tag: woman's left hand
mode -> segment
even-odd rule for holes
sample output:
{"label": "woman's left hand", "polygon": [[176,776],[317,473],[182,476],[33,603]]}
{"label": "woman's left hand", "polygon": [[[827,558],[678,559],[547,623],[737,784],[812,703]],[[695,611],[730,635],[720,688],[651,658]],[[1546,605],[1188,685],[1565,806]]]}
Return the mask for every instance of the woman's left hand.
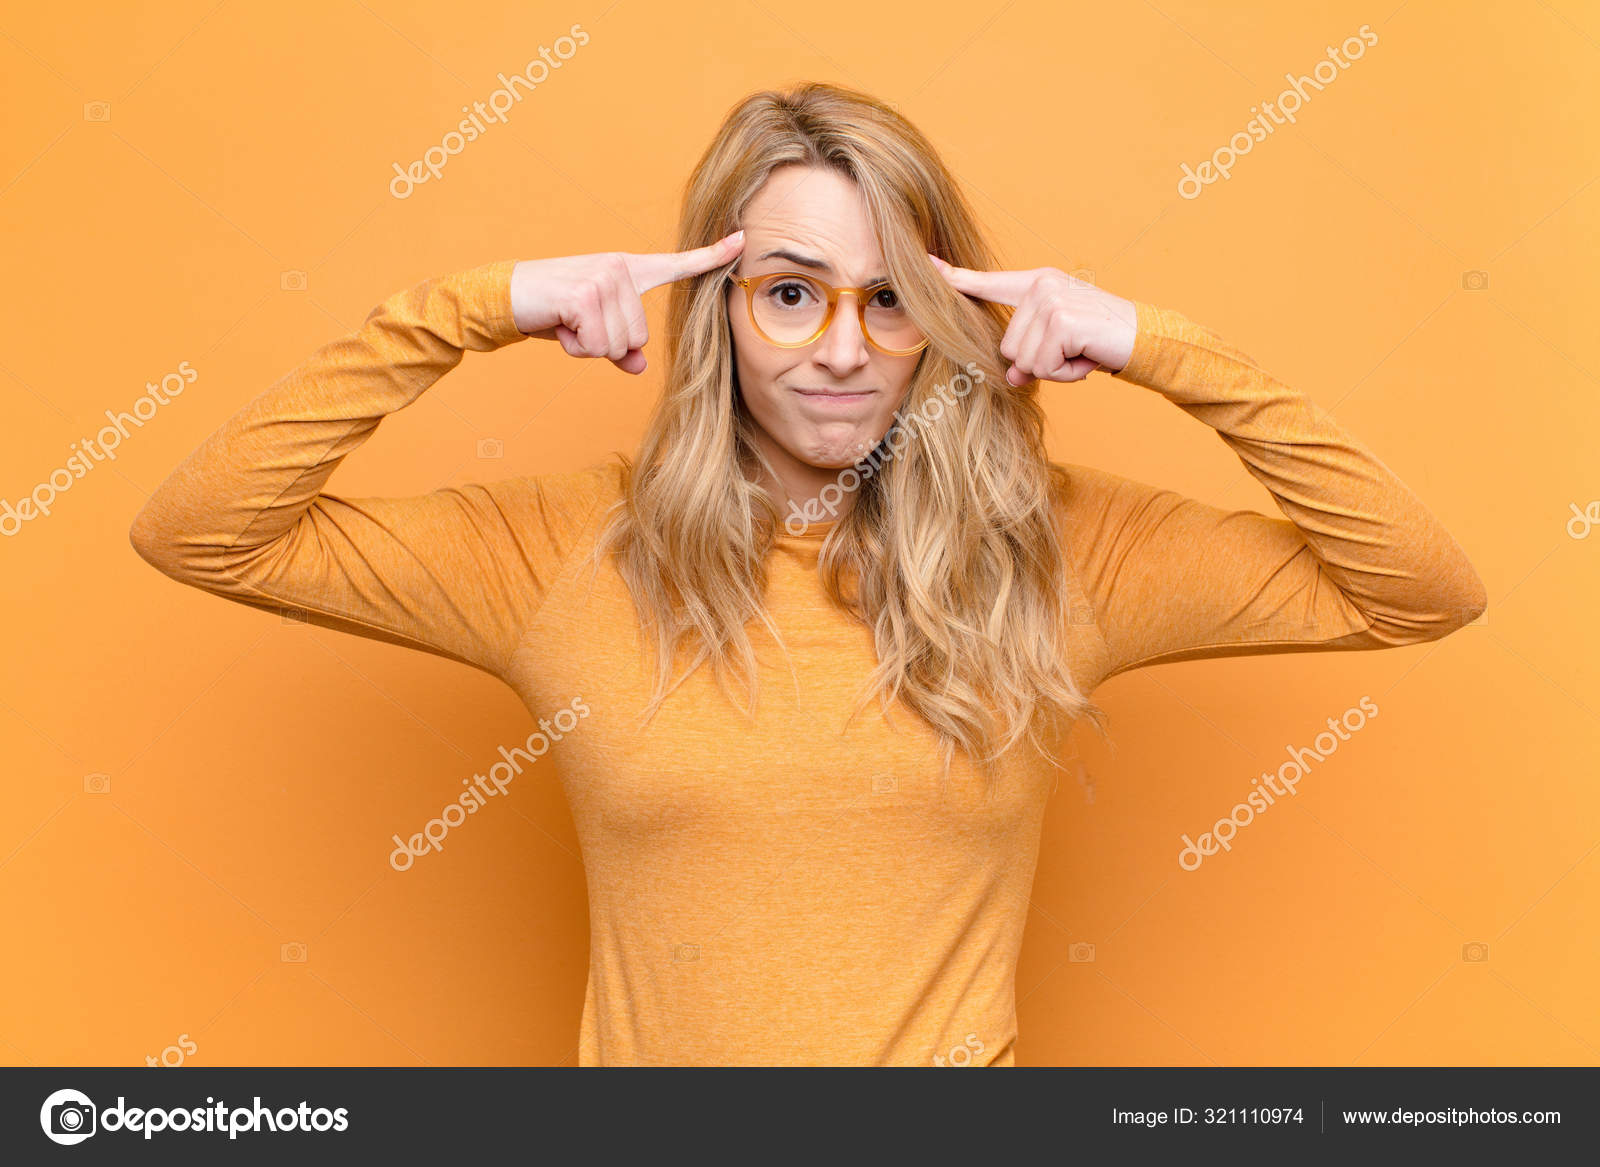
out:
{"label": "woman's left hand", "polygon": [[1016,308],[1000,346],[1000,355],[1012,362],[1006,381],[1017,387],[1033,377],[1066,383],[1082,379],[1098,367],[1114,373],[1124,368],[1131,355],[1138,325],[1134,302],[1116,296],[1054,268],[990,272],[955,267],[930,253],[930,258],[956,291]]}

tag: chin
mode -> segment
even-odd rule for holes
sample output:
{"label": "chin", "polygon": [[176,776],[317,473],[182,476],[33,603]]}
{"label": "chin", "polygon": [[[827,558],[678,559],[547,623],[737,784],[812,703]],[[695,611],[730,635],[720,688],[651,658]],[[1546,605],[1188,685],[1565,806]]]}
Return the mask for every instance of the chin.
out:
{"label": "chin", "polygon": [[842,470],[855,465],[867,457],[879,441],[863,432],[834,440],[812,440],[802,445],[796,457],[816,469]]}

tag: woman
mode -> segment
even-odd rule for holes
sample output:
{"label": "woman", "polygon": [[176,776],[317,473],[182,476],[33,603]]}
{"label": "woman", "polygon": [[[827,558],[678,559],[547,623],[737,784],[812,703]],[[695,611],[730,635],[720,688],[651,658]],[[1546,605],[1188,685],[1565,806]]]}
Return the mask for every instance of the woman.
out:
{"label": "woman", "polygon": [[[311,622],[448,656],[505,679],[551,733],[549,760],[572,807],[587,872],[592,938],[579,1064],[1014,1064],[1014,976],[1046,802],[1069,731],[1104,679],[1145,664],[1237,654],[1388,647],[1437,639],[1484,611],[1485,590],[1460,548],[1401,481],[1314,404],[1182,314],[1093,289],[1052,269],[998,273],[973,213],[928,141],[888,106],[838,86],[808,84],[751,96],[730,112],[686,189],[677,253],[501,260],[387,298],[354,333],[329,343],[224,424],[157,490],[132,527],[135,548],[173,578],[263,609],[300,609]],[[636,374],[645,370],[642,291],[671,281],[663,390],[636,458],[402,498],[344,498],[324,490],[339,461],[464,357],[538,335]],[[1075,382],[1097,368],[1159,393],[1216,430],[1288,517],[1227,510],[1047,455],[1038,381]]]}

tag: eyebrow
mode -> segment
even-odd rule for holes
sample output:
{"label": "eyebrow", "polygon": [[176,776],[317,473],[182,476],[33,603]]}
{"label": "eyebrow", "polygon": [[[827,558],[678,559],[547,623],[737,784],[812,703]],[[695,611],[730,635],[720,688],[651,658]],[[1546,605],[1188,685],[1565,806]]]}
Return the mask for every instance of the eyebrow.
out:
{"label": "eyebrow", "polygon": [[[780,247],[766,252],[757,258],[756,263],[771,258],[780,258],[796,264],[818,270],[830,275],[834,275],[834,269],[824,260],[803,255]],[[863,286],[868,287],[887,282],[888,276],[880,274],[866,281]]]}

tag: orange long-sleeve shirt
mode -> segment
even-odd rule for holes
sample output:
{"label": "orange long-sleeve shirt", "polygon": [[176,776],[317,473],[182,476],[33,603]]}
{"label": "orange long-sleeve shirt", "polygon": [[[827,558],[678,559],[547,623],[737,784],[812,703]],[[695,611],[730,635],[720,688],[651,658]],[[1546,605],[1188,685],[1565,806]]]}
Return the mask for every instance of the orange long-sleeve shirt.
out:
{"label": "orange long-sleeve shirt", "polygon": [[[937,736],[901,705],[887,724],[875,702],[845,726],[858,687],[875,663],[869,631],[828,604],[814,570],[827,523],[777,539],[767,601],[790,658],[752,621],[762,676],[756,719],[748,723],[701,668],[636,732],[649,687],[634,612],[619,574],[604,567],[592,585],[581,563],[621,486],[620,463],[443,489],[413,498],[344,498],[324,490],[339,461],[464,357],[521,340],[510,307],[511,259],[427,281],[385,300],[357,330],[324,346],[224,423],[159,487],[130,532],[139,554],[172,578],[259,608],[300,608],[313,623],[441,654],[503,678],[537,717],[554,718],[562,737],[539,762],[562,782],[582,848],[591,920],[590,970],[580,1029],[580,1064],[740,1064],[929,1065],[955,1048],[980,1049],[976,1064],[1014,1064],[1015,970],[1047,798],[1059,772],[1021,748],[998,771],[991,796],[959,754],[942,795]],[[1226,510],[1089,467],[1068,465],[1073,487],[1063,523],[1075,609],[1068,663],[1083,692],[1137,665],[1231,654],[1373,648],[1431,640],[1474,618],[1486,603],[1483,586],[1458,544],[1390,471],[1313,403],[1180,314],[1137,301],[1137,342],[1121,379],[1155,390],[1218,432],[1289,518]]]}

